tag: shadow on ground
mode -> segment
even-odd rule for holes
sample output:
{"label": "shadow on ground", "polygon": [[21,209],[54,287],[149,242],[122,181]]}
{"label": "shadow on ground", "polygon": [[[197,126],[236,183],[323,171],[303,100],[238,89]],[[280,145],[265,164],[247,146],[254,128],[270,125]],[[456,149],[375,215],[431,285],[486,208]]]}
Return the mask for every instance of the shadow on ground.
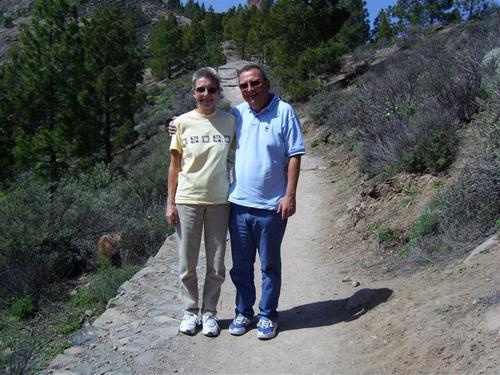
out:
{"label": "shadow on ground", "polygon": [[[388,301],[393,292],[391,289],[385,288],[375,289],[365,288],[358,291],[349,298],[337,300],[331,300],[315,302],[297,306],[290,309],[279,312],[280,316],[279,321],[280,321],[279,330],[280,331],[327,326],[343,322],[355,320],[380,304]],[[219,322],[222,329],[227,329],[232,320],[224,319]]]}

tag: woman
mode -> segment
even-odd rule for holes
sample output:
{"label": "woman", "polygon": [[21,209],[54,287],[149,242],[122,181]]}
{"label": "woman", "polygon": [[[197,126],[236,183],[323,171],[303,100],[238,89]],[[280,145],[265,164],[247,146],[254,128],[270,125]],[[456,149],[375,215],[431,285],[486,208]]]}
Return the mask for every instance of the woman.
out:
{"label": "woman", "polygon": [[217,110],[216,106],[221,93],[220,80],[213,68],[202,68],[194,73],[192,94],[196,102],[197,108],[176,118],[177,133],[172,137],[170,148],[171,158],[168,175],[168,192],[166,216],[168,224],[175,224],[177,232],[182,293],[185,312],[180,325],[180,331],[190,335],[194,334],[199,323],[198,284],[196,269],[198,260],[202,230],[204,230],[206,255],[206,274],[201,307],[203,334],[210,337],[216,337],[220,332],[216,316],[216,308],[225,274],[224,260],[229,213],[230,207],[227,200],[229,183],[228,157],[235,133],[235,120],[232,115]]}

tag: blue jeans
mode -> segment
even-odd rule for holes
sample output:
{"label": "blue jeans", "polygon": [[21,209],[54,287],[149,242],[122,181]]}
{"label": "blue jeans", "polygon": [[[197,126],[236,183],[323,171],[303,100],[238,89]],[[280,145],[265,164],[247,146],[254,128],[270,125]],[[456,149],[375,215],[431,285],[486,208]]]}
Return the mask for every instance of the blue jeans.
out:
{"label": "blue jeans", "polygon": [[281,286],[281,260],[280,249],[287,222],[274,210],[259,209],[231,204],[231,211],[229,228],[230,232],[233,267],[229,273],[236,288],[236,314],[242,314],[251,319],[254,315],[253,305],[256,299],[256,291],[254,281],[254,265],[256,257],[256,253],[258,249],[261,266],[262,278],[262,291],[259,306],[259,317],[266,317],[274,321],[278,318],[277,309]]}

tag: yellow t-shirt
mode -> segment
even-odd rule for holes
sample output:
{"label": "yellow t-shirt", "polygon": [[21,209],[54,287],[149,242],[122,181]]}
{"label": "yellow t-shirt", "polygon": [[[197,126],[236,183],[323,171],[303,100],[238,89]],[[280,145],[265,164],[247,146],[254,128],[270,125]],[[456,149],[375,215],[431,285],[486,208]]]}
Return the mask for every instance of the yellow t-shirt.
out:
{"label": "yellow t-shirt", "polygon": [[209,115],[204,115],[194,110],[177,117],[174,121],[177,127],[176,135],[171,138],[170,150],[177,150],[181,155],[181,170],[178,177],[178,182],[175,199],[176,204],[222,204],[228,202],[229,177],[228,158],[235,136],[235,119],[233,115],[220,111],[216,111]]}

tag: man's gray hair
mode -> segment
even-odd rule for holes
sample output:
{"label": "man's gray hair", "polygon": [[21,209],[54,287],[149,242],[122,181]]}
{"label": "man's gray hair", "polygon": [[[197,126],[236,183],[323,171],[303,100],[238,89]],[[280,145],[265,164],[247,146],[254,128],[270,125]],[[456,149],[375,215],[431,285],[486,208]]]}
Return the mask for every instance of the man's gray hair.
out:
{"label": "man's gray hair", "polygon": [[216,70],[211,67],[204,67],[199,69],[193,74],[192,81],[192,86],[193,90],[195,89],[195,85],[197,80],[201,78],[203,78],[211,80],[215,82],[217,86],[217,88],[220,88],[220,78]]}
{"label": "man's gray hair", "polygon": [[243,73],[249,71],[253,69],[259,70],[264,81],[267,81],[268,79],[264,70],[263,69],[263,68],[256,64],[248,64],[246,65],[238,71],[238,77]]}

